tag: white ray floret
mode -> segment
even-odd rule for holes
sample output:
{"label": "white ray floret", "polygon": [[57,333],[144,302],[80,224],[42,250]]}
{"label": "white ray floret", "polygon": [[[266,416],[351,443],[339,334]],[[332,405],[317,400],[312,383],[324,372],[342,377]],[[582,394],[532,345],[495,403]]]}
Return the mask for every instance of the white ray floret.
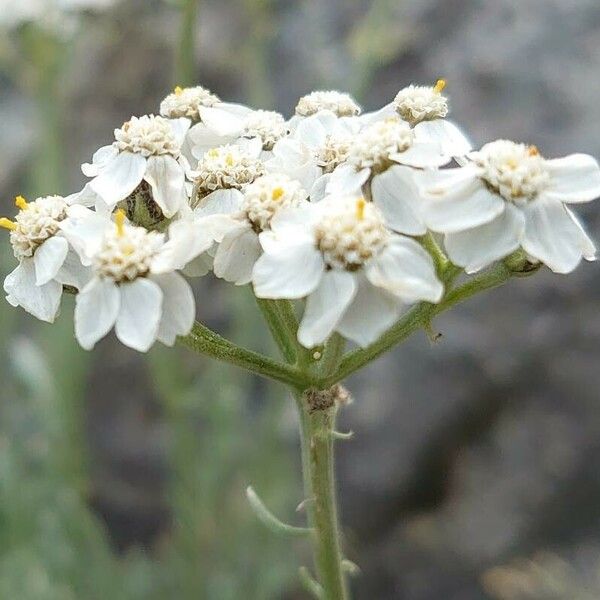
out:
{"label": "white ray floret", "polygon": [[600,196],[600,171],[597,161],[589,155],[577,154],[558,159],[544,159],[535,147],[500,139],[482,147],[480,151],[469,153],[469,161],[464,167],[420,174],[418,181],[422,195],[422,212],[430,229],[446,234],[445,245],[451,259],[469,272],[475,272],[521,248],[534,260],[544,263],[552,270],[559,273],[568,273],[575,269],[582,258],[592,261],[595,257],[595,246],[567,205],[591,201]]}
{"label": "white ray floret", "polygon": [[286,174],[265,174],[244,188],[243,194],[236,195],[233,203],[228,205],[227,211],[199,218],[198,223],[205,231],[209,232],[218,246],[214,254],[214,273],[219,277],[241,286],[250,282],[254,265],[262,253],[258,234],[270,230],[272,220],[279,211],[306,205],[308,195],[299,182],[291,179]]}
{"label": "white ray floret", "polygon": [[100,148],[94,155],[92,163],[82,165],[82,170],[85,175],[93,178],[80,195],[80,201],[87,204],[99,198],[109,208],[126,199],[145,181],[151,187],[153,198],[166,218],[174,216],[187,201],[186,172],[189,168],[187,161],[181,154],[181,148],[190,122],[184,118],[169,120],[159,116],[146,115],[141,117],[133,117],[120,128],[115,130],[115,140],[111,145]]}
{"label": "white ray floret", "polygon": [[88,284],[81,290],[76,299],[75,320],[75,334],[81,346],[89,350],[114,327],[117,336],[122,343],[144,353],[158,340],[172,347],[178,335],[187,335],[193,326],[195,311],[195,304],[192,291],[185,279],[177,272],[208,248],[212,242],[200,228],[188,221],[177,221],[169,226],[168,236],[126,223],[124,211],[117,211],[114,222],[109,218],[81,207],[77,218],[71,219],[62,226],[63,233],[79,253],[83,264],[89,265],[93,275]]}
{"label": "white ray floret", "polygon": [[438,143],[427,140],[423,141],[415,130],[398,117],[390,117],[373,123],[354,136],[346,161],[336,168],[328,178],[325,188],[325,195],[363,195],[363,186],[370,186],[371,199],[383,214],[389,227],[400,233],[411,235],[423,235],[427,230],[420,211],[420,205],[417,188],[414,183],[414,169],[432,169],[443,165],[451,160]]}
{"label": "white ray floret", "polygon": [[58,313],[64,284],[81,290],[89,278],[89,270],[82,266],[77,256],[60,230],[61,223],[68,219],[71,209],[68,199],[58,196],[41,197],[32,202],[28,202],[20,195],[16,200],[16,204],[20,211],[13,221],[6,218],[0,219],[0,226],[10,231],[10,240],[15,258],[20,262],[17,268],[5,278],[4,287],[8,302],[15,306],[19,306],[42,321],[53,322]]}
{"label": "white ray floret", "polygon": [[464,157],[472,148],[471,143],[462,131],[451,121],[446,117],[449,113],[449,104],[446,96],[441,93],[446,86],[446,81],[440,78],[434,86],[421,86],[412,84],[400,90],[392,102],[375,112],[366,114],[361,117],[362,123],[369,124],[393,116],[398,116],[411,126],[422,140],[436,142],[440,144],[444,153],[453,157]]}
{"label": "white ray floret", "polygon": [[255,264],[253,282],[256,295],[263,298],[308,298],[298,335],[299,342],[308,348],[322,343],[335,331],[361,345],[367,345],[381,335],[398,317],[403,305],[421,300],[439,302],[443,293],[443,285],[437,278],[431,257],[417,242],[388,230],[378,208],[362,199],[343,198],[281,211],[271,220],[271,231],[260,233],[264,253]]}

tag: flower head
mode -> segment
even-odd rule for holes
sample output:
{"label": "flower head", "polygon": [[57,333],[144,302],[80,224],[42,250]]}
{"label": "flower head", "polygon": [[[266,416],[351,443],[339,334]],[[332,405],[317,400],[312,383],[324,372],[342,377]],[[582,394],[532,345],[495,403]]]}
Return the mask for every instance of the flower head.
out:
{"label": "flower head", "polygon": [[445,80],[439,80],[435,86],[417,86],[412,84],[398,92],[393,103],[396,111],[401,118],[413,126],[423,121],[427,121],[446,117],[449,111],[447,98],[441,93],[446,85]]}
{"label": "flower head", "polygon": [[352,145],[352,140],[351,136],[330,134],[326,138],[322,146],[318,147],[316,151],[316,160],[317,164],[322,170],[324,174],[332,173],[336,168],[342,164],[348,159]]}
{"label": "flower head", "polygon": [[273,111],[257,110],[251,112],[245,122],[240,136],[246,138],[259,138],[262,142],[263,150],[269,151],[272,150],[276,142],[288,135],[289,131],[284,118],[280,113]]}
{"label": "flower head", "polygon": [[437,278],[431,258],[418,243],[388,230],[377,208],[363,199],[338,198],[280,212],[271,220],[271,230],[260,235],[264,252],[254,267],[253,280],[256,296],[267,298],[307,298],[306,308],[298,334],[299,341],[308,348],[324,342],[334,330],[362,345],[369,344],[397,319],[402,304],[423,300],[439,302],[444,288]]}
{"label": "flower head", "polygon": [[266,172],[262,161],[247,149],[239,145],[231,145],[227,144],[207,151],[199,162],[195,174],[194,197],[192,201],[192,206],[196,206],[204,197],[217,190],[232,189],[239,190]]}
{"label": "flower head", "polygon": [[145,157],[163,155],[168,154],[178,158],[182,141],[176,139],[169,121],[160,116],[145,115],[141,117],[133,117],[120,128],[115,130],[115,139],[114,146],[121,152],[130,152],[139,154]]}
{"label": "flower head", "polygon": [[585,155],[573,155],[560,159],[545,159],[535,147],[499,139],[482,147],[480,151],[470,153],[468,162],[462,168],[422,173],[418,178],[422,196],[422,214],[430,229],[444,233],[446,248],[452,261],[471,272],[477,271],[521,248],[534,261],[542,262],[556,272],[565,273],[572,271],[582,259],[594,260],[596,248],[567,204],[586,202],[600,196],[600,168],[592,157]]}
{"label": "flower head", "polygon": [[185,117],[190,119],[195,123],[201,121],[201,109],[204,107],[212,107],[221,102],[219,97],[214,94],[207,89],[201,86],[182,88],[177,86],[172,93],[167,96],[161,103],[160,108],[160,114],[165,117],[170,118],[178,118]]}
{"label": "flower head", "polygon": [[303,117],[307,117],[315,114],[321,111],[326,110],[333,112],[338,117],[352,117],[360,114],[361,108],[349,94],[336,91],[315,91],[300,98],[295,110],[296,115]]}

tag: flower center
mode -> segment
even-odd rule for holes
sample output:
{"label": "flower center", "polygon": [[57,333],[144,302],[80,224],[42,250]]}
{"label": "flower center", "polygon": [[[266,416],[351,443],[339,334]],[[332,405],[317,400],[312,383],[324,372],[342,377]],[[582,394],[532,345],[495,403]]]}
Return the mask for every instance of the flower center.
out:
{"label": "flower center", "polygon": [[15,203],[20,210],[13,222],[6,218],[0,219],[0,227],[10,230],[10,240],[14,255],[19,260],[33,256],[38,247],[59,231],[59,223],[66,218],[67,205],[63,197],[57,196],[42,197],[29,203],[21,196],[17,196]]}
{"label": "flower center", "polygon": [[300,206],[306,199],[307,195],[300,183],[282,174],[268,174],[257,179],[246,187],[244,191],[243,211],[256,232],[264,231],[270,228],[271,219],[281,209]]}
{"label": "flower center", "polygon": [[140,154],[144,156],[171,154],[175,157],[179,156],[180,148],[173,134],[169,121],[163,117],[151,115],[145,115],[141,117],[133,117],[119,129],[115,130],[115,140],[114,144],[119,151],[125,151]]}
{"label": "flower center", "polygon": [[419,86],[411,85],[399,91],[394,100],[394,104],[397,112],[401,118],[413,126],[421,122],[446,117],[449,111],[447,98],[441,94],[446,85],[446,81],[440,78],[434,87],[426,86]]}
{"label": "flower center", "polygon": [[285,119],[281,114],[274,111],[258,110],[252,112],[246,121],[242,137],[253,138],[259,137],[262,140],[263,150],[272,150],[276,142],[284,137],[289,133]]}
{"label": "flower center", "polygon": [[491,190],[499,194],[506,200],[511,202],[520,203],[534,199],[537,195],[547,187],[550,181],[550,175],[544,159],[535,146],[530,146],[506,140],[499,140],[487,144],[478,152],[473,153],[472,158],[476,164],[483,169],[482,178]]}
{"label": "flower center", "polygon": [[343,93],[336,91],[316,91],[300,98],[295,110],[297,115],[305,117],[310,116],[324,110],[328,110],[340,117],[355,116],[359,115],[361,111],[360,107],[349,94]]}
{"label": "flower center", "polygon": [[220,102],[219,98],[207,89],[201,86],[182,88],[177,86],[172,94],[168,95],[161,103],[160,108],[160,114],[165,117],[170,118],[180,118],[185,117],[190,119],[196,123],[201,121],[200,110],[203,107],[211,107]]}
{"label": "flower center", "polygon": [[352,200],[334,206],[321,220],[315,228],[316,247],[322,252],[325,262],[329,268],[342,269],[349,271],[355,271],[361,268],[364,263],[380,252],[388,242],[389,234],[379,210],[372,204],[362,199]]}
{"label": "flower center", "polygon": [[151,260],[164,242],[164,236],[156,232],[151,232],[139,227],[129,225],[125,223],[125,213],[119,209],[115,216],[115,228],[106,233],[102,242],[100,250],[93,258],[92,263],[94,268],[101,276],[111,278],[117,283],[131,281],[147,275],[150,269]]}
{"label": "flower center", "polygon": [[345,162],[349,154],[352,141],[350,137],[337,137],[332,135],[328,135],[324,145],[317,150],[316,155],[317,165],[322,168],[324,173],[330,173],[334,171],[336,167]]}
{"label": "flower center", "polygon": [[392,118],[376,122],[359,133],[352,141],[348,156],[348,162],[358,170],[365,168],[370,168],[378,172],[384,171],[393,164],[393,155],[404,152],[413,145],[414,133],[406,123],[400,119]]}
{"label": "flower center", "polygon": [[218,189],[240,189],[265,173],[264,165],[260,160],[249,153],[243,148],[237,145],[224,145],[207,151],[199,162],[195,182],[195,190],[193,196],[193,208],[205,196]]}

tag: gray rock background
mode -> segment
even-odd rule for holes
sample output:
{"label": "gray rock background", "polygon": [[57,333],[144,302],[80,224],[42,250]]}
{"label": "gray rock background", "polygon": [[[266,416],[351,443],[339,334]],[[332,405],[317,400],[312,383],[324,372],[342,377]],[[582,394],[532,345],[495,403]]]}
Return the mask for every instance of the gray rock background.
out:
{"label": "gray rock background", "polygon": [[[356,400],[343,414],[341,427],[356,431],[355,440],[339,445],[340,494],[349,555],[364,571],[355,583],[357,598],[424,600],[517,599],[481,585],[482,575],[490,568],[545,549],[569,556],[600,538],[600,320],[597,313],[600,291],[596,266],[586,264],[568,278],[543,272],[475,299],[436,320],[435,327],[444,335],[435,345],[420,333],[348,382]],[[227,3],[203,1],[199,18],[198,80],[225,98],[291,112],[298,97],[314,88],[351,89],[368,110],[387,102],[404,84],[447,78],[453,116],[479,143],[502,137],[535,143],[546,156],[558,156],[580,150],[600,157],[600,6],[596,0],[480,0],[251,2]],[[164,500],[164,450],[170,435],[143,359],[108,340],[93,357],[93,374],[84,393],[93,469],[93,505],[106,521],[118,548],[141,544],[151,548],[169,526],[168,506]],[[76,167],[110,139],[112,129],[133,114],[152,112],[172,84],[171,48],[176,31],[176,14],[162,3],[136,1],[117,8],[77,40],[65,84],[65,150],[72,190],[84,183]],[[7,81],[0,102],[0,190],[10,198],[37,140],[31,100]],[[218,301],[201,303],[198,314],[213,327],[226,331],[230,324]],[[594,205],[581,208],[589,229],[598,238],[600,214]],[[199,283],[202,298],[229,293],[217,282],[207,280]],[[291,453],[297,449],[291,422],[281,424]]]}

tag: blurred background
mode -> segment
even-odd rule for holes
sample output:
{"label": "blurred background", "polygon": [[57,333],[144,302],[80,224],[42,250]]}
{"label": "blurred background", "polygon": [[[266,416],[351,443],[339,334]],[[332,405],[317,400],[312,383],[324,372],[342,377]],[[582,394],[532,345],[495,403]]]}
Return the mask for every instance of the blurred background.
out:
{"label": "blurred background", "polygon": [[[600,157],[600,6],[597,0],[304,0],[181,1],[131,0],[93,2],[103,7],[31,18],[18,15],[34,2],[0,0],[0,212],[12,216],[14,195],[71,194],[85,183],[78,166],[112,138],[112,130],[133,114],[151,113],[175,84],[201,83],[225,99],[291,114],[298,97],[316,88],[349,90],[367,110],[386,104],[403,85],[447,79],[453,115],[478,144],[502,137],[535,144],[550,158],[581,150]],[[356,431],[353,442],[338,444],[340,496],[348,556],[363,569],[353,583],[357,599],[450,600],[597,600],[600,596],[600,287],[595,266],[587,264],[567,278],[543,272],[471,301],[434,323],[443,336],[435,345],[420,333],[348,383],[357,400],[343,413],[341,428]],[[0,599],[28,600],[301,599],[295,575],[300,559],[310,562],[307,546],[274,537],[257,522],[245,502],[244,488],[251,483],[275,513],[300,523],[293,510],[302,499],[296,423],[285,390],[180,350],[155,349],[145,358],[107,338],[91,355],[79,350],[72,337],[72,299],[66,297],[60,322],[45,326],[3,302],[0,311]],[[213,328],[248,346],[271,352],[249,290],[231,288],[207,276],[197,284],[198,317]],[[15,266],[7,236],[0,236],[0,263],[5,274]],[[598,238],[600,214],[592,205],[582,212],[592,234]],[[194,57],[184,50],[197,37]]]}

